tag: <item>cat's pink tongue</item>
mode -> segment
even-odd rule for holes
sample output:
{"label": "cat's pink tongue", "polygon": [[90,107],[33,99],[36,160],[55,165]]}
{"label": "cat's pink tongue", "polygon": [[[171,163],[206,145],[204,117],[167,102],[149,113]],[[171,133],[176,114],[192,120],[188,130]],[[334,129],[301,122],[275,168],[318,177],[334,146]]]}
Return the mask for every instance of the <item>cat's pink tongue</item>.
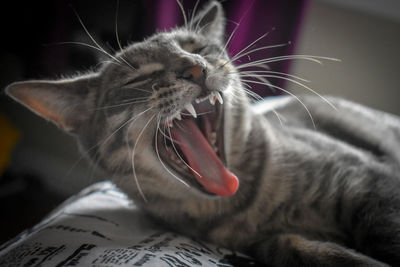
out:
{"label": "cat's pink tongue", "polygon": [[239,184],[238,178],[225,167],[208,142],[197,125],[193,120],[187,119],[182,121],[177,125],[171,129],[172,138],[177,141],[178,144],[188,161],[190,166],[196,172],[192,172],[200,184],[201,184],[209,191],[220,196],[231,196],[237,191]]}

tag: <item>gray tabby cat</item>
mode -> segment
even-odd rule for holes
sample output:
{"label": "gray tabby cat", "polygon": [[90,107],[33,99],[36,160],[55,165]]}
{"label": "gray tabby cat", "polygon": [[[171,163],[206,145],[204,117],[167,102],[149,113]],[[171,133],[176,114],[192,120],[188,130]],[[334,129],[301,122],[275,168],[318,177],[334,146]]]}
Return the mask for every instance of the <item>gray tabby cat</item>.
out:
{"label": "gray tabby cat", "polygon": [[218,2],[210,2],[188,26],[156,34],[142,42],[133,44],[114,56],[111,63],[106,63],[96,72],[57,81],[30,81],[11,84],[6,90],[11,97],[76,137],[85,154],[113,177],[115,183],[154,218],[182,233],[247,253],[272,266],[400,266],[400,119],[394,116],[339,99],[329,98],[336,110],[316,97],[306,97],[303,102],[312,115],[313,122],[299,101],[287,98],[252,105],[242,84],[238,68],[233,65],[225,51],[223,10]]}

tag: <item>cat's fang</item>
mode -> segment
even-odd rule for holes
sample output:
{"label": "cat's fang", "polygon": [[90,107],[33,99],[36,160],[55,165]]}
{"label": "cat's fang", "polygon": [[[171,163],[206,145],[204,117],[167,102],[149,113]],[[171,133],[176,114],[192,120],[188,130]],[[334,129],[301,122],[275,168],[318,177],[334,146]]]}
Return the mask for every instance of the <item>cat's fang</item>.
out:
{"label": "cat's fang", "polygon": [[176,113],[178,114],[174,117],[178,120],[181,120],[182,118],[180,113]]}
{"label": "cat's fang", "polygon": [[215,147],[216,143],[217,136],[216,132],[212,132],[210,137],[210,141],[211,145],[214,145]]}
{"label": "cat's fang", "polygon": [[186,105],[185,108],[194,118],[197,118],[197,115],[195,110],[192,104],[190,103]]}
{"label": "cat's fang", "polygon": [[217,99],[217,97],[216,97],[214,92],[212,92],[209,96],[209,100],[212,105],[215,105],[215,103]]}
{"label": "cat's fang", "polygon": [[223,104],[223,99],[219,92],[215,92],[215,95],[220,104]]}

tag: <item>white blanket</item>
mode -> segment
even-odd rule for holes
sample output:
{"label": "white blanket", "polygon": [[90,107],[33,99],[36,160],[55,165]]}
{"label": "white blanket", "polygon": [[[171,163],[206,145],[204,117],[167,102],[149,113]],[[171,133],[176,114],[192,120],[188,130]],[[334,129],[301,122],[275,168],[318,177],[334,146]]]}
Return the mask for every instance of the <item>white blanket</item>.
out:
{"label": "white blanket", "polygon": [[143,215],[127,197],[108,182],[103,182],[91,186],[68,200],[33,228],[22,233],[18,236],[0,247],[0,266],[94,266],[98,267],[127,266],[258,266],[255,262],[237,253],[166,231],[156,226]]}

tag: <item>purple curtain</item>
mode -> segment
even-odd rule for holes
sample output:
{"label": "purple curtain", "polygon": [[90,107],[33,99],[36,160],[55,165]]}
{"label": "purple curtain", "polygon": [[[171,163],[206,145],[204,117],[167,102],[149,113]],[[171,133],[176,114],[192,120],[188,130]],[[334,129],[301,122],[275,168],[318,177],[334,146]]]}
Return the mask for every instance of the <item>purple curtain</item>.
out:
{"label": "purple curtain", "polygon": [[[21,16],[18,4],[13,4],[14,8],[6,7],[18,14],[19,23],[15,23],[6,34],[9,41],[4,43],[5,47],[2,51],[9,51],[18,56],[23,63],[24,73],[24,78],[51,77],[55,75],[73,73],[77,70],[98,64],[92,49],[75,45],[43,45],[74,41],[83,41],[75,37],[86,35],[70,5],[77,11],[91,34],[107,49],[119,50],[115,37],[115,21],[116,1],[98,0],[94,9],[91,1],[79,0],[63,0],[57,1],[45,0],[34,2],[30,1],[26,2],[29,8]],[[267,36],[255,44],[253,48],[271,45],[285,44],[291,41],[290,45],[258,51],[237,60],[234,64],[241,64],[259,59],[292,54],[296,45],[296,41],[303,16],[309,0],[227,0],[222,2],[227,20],[227,27],[226,38],[228,38],[239,22],[241,22],[227,48],[232,57],[249,44],[264,34],[270,32]],[[141,41],[144,37],[149,36],[157,30],[167,30],[183,23],[183,17],[176,0],[143,0],[139,1],[125,0],[120,0],[119,17],[119,37],[124,46],[130,41]],[[290,69],[290,61],[280,61],[268,65],[274,71],[288,73]],[[271,90],[265,86],[251,84],[253,90],[261,96],[267,96],[272,94]],[[197,0],[181,0],[187,13],[191,14]],[[268,79],[272,84],[285,88],[285,82],[280,79]],[[210,0],[200,0],[197,11],[201,9]],[[87,43],[92,44],[91,40],[86,38]]]}

